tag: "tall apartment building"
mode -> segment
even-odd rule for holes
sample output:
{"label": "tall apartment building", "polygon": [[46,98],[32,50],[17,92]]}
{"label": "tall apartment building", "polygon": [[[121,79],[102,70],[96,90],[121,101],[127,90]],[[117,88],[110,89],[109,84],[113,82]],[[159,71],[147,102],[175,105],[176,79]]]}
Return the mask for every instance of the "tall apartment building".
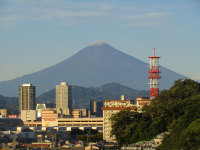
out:
{"label": "tall apartment building", "polygon": [[70,115],[72,111],[72,87],[67,85],[67,83],[65,82],[61,82],[61,84],[56,86],[56,105],[57,113],[59,113],[63,115]]}
{"label": "tall apartment building", "polygon": [[35,86],[33,86],[33,85],[29,83],[30,84],[22,84],[22,86],[19,86],[19,111],[21,115],[21,110],[33,110],[37,109],[35,107]]}
{"label": "tall apartment building", "polygon": [[129,108],[133,109],[131,110],[136,110],[136,105],[134,104],[134,100],[124,100],[124,96],[122,94],[121,100],[104,100],[104,107],[102,107],[103,113],[103,139],[109,142],[116,142],[116,139],[113,135],[112,137],[110,133],[112,129],[110,118],[112,115],[113,114],[117,113],[124,109]]}
{"label": "tall apartment building", "polygon": [[102,106],[103,108],[103,101],[98,100],[100,101],[96,100],[91,100],[90,103],[90,116],[93,117],[102,117],[103,115]]}

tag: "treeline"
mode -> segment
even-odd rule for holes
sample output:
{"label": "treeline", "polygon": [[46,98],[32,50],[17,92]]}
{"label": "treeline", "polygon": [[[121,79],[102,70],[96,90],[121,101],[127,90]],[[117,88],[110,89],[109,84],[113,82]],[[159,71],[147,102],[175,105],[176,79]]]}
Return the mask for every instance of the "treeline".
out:
{"label": "treeline", "polygon": [[171,149],[196,149],[200,148],[200,84],[190,79],[186,79],[182,80],[175,81],[174,85],[168,90],[164,90],[154,99],[152,101],[150,105],[143,107],[143,113],[133,112],[128,109],[122,111],[116,114],[111,117],[112,125],[112,129],[111,134],[116,136],[117,141],[121,145],[131,144],[140,141],[144,141],[149,140],[153,138],[157,135],[164,132],[168,132],[170,133],[165,135],[162,144],[158,149],[170,148]]}

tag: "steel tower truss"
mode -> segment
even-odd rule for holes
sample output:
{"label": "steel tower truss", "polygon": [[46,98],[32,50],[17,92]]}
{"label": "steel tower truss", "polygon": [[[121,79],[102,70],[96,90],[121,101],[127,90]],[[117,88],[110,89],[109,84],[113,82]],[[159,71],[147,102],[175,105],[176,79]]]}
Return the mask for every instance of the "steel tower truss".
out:
{"label": "steel tower truss", "polygon": [[159,74],[161,73],[159,69],[160,65],[159,67],[159,59],[160,57],[155,56],[155,47],[154,50],[154,56],[150,57],[148,57],[150,60],[150,71],[148,72],[149,74],[150,84],[149,82],[150,86],[150,99],[156,98],[154,97],[159,94],[159,78],[161,78]]}

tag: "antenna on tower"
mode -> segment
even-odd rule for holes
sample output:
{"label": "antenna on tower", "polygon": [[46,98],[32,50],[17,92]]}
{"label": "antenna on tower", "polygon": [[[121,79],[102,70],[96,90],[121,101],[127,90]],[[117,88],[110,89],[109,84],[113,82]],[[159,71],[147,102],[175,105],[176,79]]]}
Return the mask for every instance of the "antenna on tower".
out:
{"label": "antenna on tower", "polygon": [[155,56],[155,47],[154,50],[154,56],[150,57],[147,58],[150,58],[150,71],[148,72],[149,74],[150,84],[149,82],[150,86],[150,99],[152,99],[156,97],[157,94],[158,96],[159,92],[159,78],[162,78],[158,75],[161,73],[159,69],[160,65],[159,67],[159,59],[160,57]]}

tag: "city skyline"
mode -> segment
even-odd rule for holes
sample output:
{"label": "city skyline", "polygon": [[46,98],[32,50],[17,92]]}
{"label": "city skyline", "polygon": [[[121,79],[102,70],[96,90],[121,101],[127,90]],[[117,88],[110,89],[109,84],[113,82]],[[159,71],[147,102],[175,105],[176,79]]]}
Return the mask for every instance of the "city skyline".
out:
{"label": "city skyline", "polygon": [[58,1],[54,0],[46,1],[42,0],[38,1],[27,1],[23,0],[13,1],[0,1],[0,40],[1,50],[0,68],[1,70],[0,81],[10,80],[26,74],[32,73],[56,64],[70,57],[94,41],[101,40],[108,42],[109,44],[125,53],[148,63],[149,63],[148,56],[153,56],[153,48],[156,47],[156,55],[161,56],[160,65],[193,79],[200,80],[200,71],[197,69],[200,62],[199,58],[200,54],[199,47],[200,31],[199,27],[200,23],[199,15],[200,11],[200,4],[197,0],[187,1],[167,1],[163,2],[159,1],[119,1],[89,1]]}

